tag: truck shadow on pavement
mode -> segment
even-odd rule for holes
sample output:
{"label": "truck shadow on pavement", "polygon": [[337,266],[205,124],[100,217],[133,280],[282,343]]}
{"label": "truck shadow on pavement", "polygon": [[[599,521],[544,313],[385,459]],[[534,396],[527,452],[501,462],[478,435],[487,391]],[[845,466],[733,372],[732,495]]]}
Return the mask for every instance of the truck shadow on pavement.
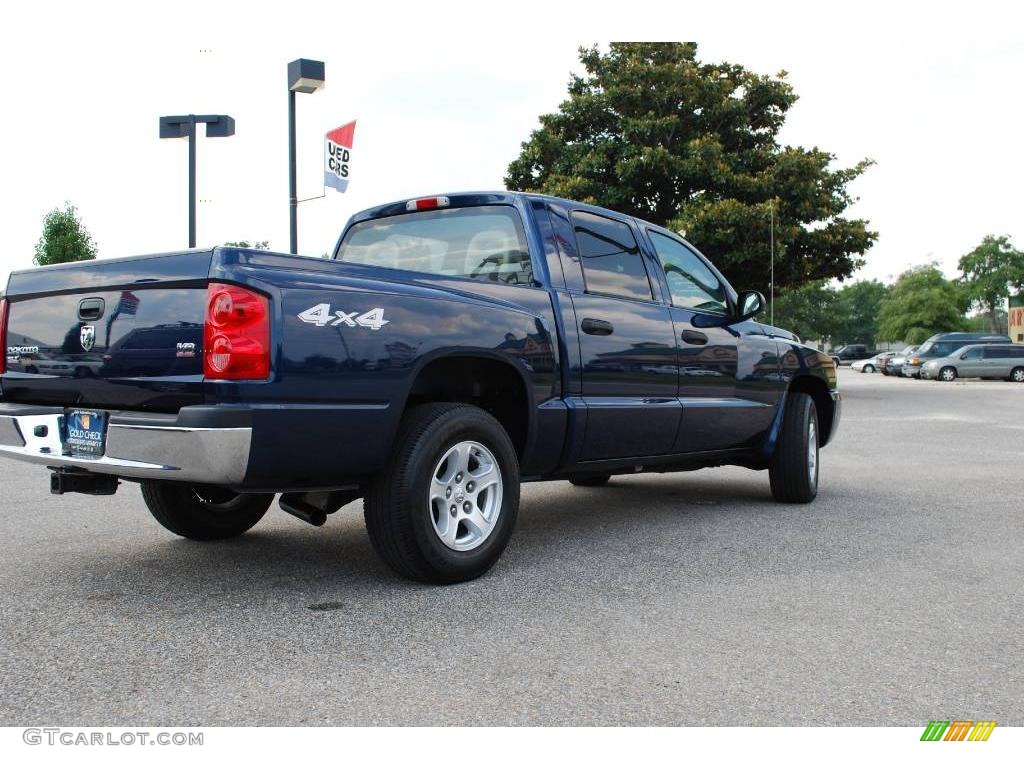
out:
{"label": "truck shadow on pavement", "polygon": [[[322,529],[312,529],[273,506],[263,521],[245,535],[233,540],[205,543],[175,538],[153,523],[140,532],[134,524],[131,540],[109,539],[110,547],[78,557],[63,570],[82,599],[100,602],[123,599],[191,605],[243,600],[247,602],[293,601],[329,608],[331,594],[343,600],[425,592],[431,594],[515,584],[520,588],[539,578],[538,587],[547,590],[559,582],[574,587],[572,571],[588,571],[588,589],[600,588],[601,579],[622,581],[621,567],[654,556],[669,557],[683,549],[703,552],[711,541],[716,552],[731,545],[719,535],[729,536],[729,518],[788,515],[802,507],[774,504],[767,486],[767,476],[759,473],[745,480],[673,475],[618,478],[604,488],[576,488],[565,483],[525,484],[518,522],[509,547],[492,571],[474,583],[442,587],[411,583],[396,576],[379,561],[371,547],[362,519],[362,501],[352,503],[331,517]],[[148,516],[139,499],[138,514]]]}

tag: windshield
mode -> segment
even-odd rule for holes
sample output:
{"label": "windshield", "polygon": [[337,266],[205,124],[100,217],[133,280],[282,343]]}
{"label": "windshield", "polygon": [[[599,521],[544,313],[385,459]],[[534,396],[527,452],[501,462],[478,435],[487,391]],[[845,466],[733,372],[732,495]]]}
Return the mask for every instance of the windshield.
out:
{"label": "windshield", "polygon": [[360,222],[349,229],[336,257],[349,263],[514,284],[532,284],[533,273],[523,225],[513,206],[495,205],[425,211]]}
{"label": "windshield", "polygon": [[918,351],[918,354],[931,357],[945,357],[949,356],[957,350],[965,345],[964,340],[958,341],[938,341],[934,342],[930,341],[923,344]]}

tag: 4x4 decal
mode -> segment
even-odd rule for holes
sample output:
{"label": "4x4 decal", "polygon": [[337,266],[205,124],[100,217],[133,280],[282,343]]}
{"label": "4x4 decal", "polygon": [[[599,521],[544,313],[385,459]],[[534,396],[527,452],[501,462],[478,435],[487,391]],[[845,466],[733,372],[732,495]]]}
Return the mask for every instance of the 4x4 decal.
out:
{"label": "4x4 decal", "polygon": [[363,327],[374,331],[378,330],[391,321],[384,319],[384,308],[374,308],[357,316],[357,312],[345,312],[341,310],[332,311],[330,303],[321,303],[299,313],[297,317],[305,323],[313,324],[319,327],[344,325],[350,327]]}

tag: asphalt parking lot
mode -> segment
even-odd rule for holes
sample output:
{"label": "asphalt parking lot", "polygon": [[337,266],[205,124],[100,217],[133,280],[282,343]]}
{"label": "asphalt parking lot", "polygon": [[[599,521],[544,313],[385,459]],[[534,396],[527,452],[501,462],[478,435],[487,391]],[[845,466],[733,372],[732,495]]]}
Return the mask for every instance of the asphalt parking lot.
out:
{"label": "asphalt parking lot", "polygon": [[256,529],[231,543],[203,544],[177,539],[151,519],[135,486],[128,484],[115,497],[49,496],[45,470],[0,459],[0,616],[0,725],[598,724],[611,725],[915,725],[935,719],[995,719],[1002,725],[1024,725],[1024,650],[1020,630],[1024,593],[1024,511],[1021,506],[1024,453],[1024,386],[993,382],[941,383],[889,379],[842,370],[845,409],[839,440],[822,453],[822,489],[815,504],[778,506],[770,498],[767,474],[732,468],[621,478],[602,490],[546,482],[525,487],[518,531],[495,570],[477,582],[440,589],[396,579],[373,555],[357,502],[333,516],[322,530],[310,527],[274,508]]}

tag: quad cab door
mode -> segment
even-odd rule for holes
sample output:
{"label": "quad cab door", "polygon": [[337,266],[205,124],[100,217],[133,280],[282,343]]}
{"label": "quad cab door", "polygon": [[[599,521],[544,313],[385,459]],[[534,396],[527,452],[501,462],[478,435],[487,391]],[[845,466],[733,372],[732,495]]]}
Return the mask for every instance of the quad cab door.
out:
{"label": "quad cab door", "polygon": [[673,326],[668,306],[656,299],[635,231],[629,220],[613,218],[585,211],[572,211],[571,218],[575,242],[574,260],[582,266],[583,284],[570,291],[580,340],[582,397],[586,407],[587,421],[580,457],[583,461],[671,454],[675,441],[681,410],[677,395],[677,362]]}
{"label": "quad cab door", "polygon": [[784,388],[780,374],[778,345],[755,321],[749,320],[734,323],[729,321],[732,311],[727,283],[683,240],[666,231],[650,228],[646,233],[661,268],[672,306],[670,312],[676,336],[679,366],[678,396],[682,407],[682,422],[672,451],[680,453],[753,447],[766,438]]}

